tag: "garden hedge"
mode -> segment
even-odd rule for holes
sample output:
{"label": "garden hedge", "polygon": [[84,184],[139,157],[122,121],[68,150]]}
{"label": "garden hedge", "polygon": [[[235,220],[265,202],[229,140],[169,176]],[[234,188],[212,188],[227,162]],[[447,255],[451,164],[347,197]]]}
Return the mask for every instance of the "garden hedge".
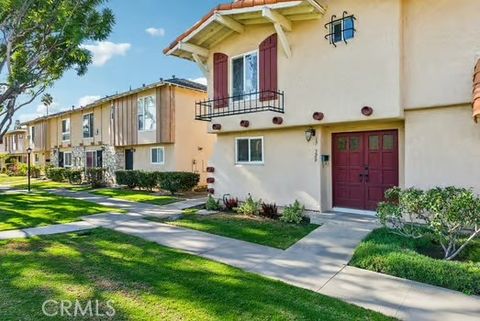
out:
{"label": "garden hedge", "polygon": [[173,194],[179,192],[192,190],[198,183],[200,178],[199,174],[188,172],[157,172],[159,171],[150,172],[135,170],[123,170],[115,172],[117,184],[121,185],[125,185],[130,188],[136,188],[148,190],[152,190],[153,188],[157,188],[168,191]]}

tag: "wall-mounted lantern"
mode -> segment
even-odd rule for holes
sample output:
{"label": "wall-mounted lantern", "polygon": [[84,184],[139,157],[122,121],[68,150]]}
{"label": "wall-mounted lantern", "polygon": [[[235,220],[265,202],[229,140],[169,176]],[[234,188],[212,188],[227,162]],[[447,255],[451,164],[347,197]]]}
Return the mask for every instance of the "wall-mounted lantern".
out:
{"label": "wall-mounted lantern", "polygon": [[307,142],[310,142],[312,138],[316,136],[316,130],[312,128],[308,128],[310,129],[305,130],[305,138]]}

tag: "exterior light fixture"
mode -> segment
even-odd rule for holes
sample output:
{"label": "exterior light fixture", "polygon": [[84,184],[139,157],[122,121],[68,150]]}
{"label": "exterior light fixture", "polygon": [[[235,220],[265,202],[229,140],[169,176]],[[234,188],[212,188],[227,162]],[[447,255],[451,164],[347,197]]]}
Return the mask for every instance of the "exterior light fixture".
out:
{"label": "exterior light fixture", "polygon": [[308,128],[310,129],[305,130],[305,138],[307,142],[310,142],[312,138],[316,136],[316,130],[312,128]]}

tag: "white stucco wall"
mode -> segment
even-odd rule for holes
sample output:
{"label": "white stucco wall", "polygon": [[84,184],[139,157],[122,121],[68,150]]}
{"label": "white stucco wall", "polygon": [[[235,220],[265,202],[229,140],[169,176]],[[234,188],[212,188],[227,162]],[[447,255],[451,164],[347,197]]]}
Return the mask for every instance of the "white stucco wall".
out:
{"label": "white stucco wall", "polygon": [[[312,113],[319,111],[326,114],[322,124],[364,120],[396,118],[402,117],[400,80],[401,44],[400,22],[401,18],[401,0],[373,0],[363,1],[341,0],[329,2],[327,13],[319,20],[293,22],[293,31],[286,33],[292,49],[292,57],[286,58],[279,41],[278,48],[278,89],[285,92],[285,126],[319,124],[312,119]],[[210,50],[210,56],[208,60],[209,68],[213,70],[213,53],[220,52],[232,57],[257,49],[260,43],[276,31],[272,24],[247,26],[243,34],[233,35]],[[344,10],[356,16],[356,35],[348,44],[340,43],[335,47],[324,38],[329,31],[324,27],[332,15],[341,16]],[[264,113],[225,117],[214,120],[223,125],[222,131],[237,131],[242,129],[239,125],[240,119],[251,120],[251,129],[268,128],[274,127],[272,120],[273,113]],[[369,118],[361,115],[362,106],[372,106],[376,112]],[[213,97],[213,71],[209,79],[209,97]]]}
{"label": "white stucco wall", "polygon": [[471,118],[471,106],[467,105],[447,108],[427,109],[406,112],[405,131],[405,186],[410,187],[427,188],[435,186],[444,186],[453,185],[473,188],[480,194],[480,126],[475,124]]}
{"label": "white stucco wall", "polygon": [[480,58],[480,20],[478,16],[480,9],[480,0],[404,0],[404,68],[404,102],[405,108],[420,108],[434,106],[443,106],[471,102],[472,82],[473,69],[476,59]]}
{"label": "white stucco wall", "polygon": [[[249,193],[256,199],[260,198],[266,202],[275,202],[281,206],[292,203],[297,199],[309,209],[320,210],[320,162],[315,160],[315,150],[319,148],[319,144],[315,139],[308,143],[305,141],[304,128],[285,130],[257,131],[247,134],[235,133],[219,135],[214,148],[214,154],[209,164],[215,167],[215,172],[212,176],[217,180],[209,186],[215,189],[215,196],[221,199],[225,193],[240,199],[245,199]],[[264,165],[235,165],[235,137],[257,137],[264,137]]]}

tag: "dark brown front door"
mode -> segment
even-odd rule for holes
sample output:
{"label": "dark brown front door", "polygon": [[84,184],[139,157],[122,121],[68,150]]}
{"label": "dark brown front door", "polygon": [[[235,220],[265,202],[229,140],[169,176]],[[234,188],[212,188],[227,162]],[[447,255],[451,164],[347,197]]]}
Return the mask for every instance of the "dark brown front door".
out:
{"label": "dark brown front door", "polygon": [[335,207],[371,210],[375,210],[378,203],[384,199],[384,193],[387,189],[398,185],[399,172],[398,167],[398,131],[394,130],[384,131],[345,133],[333,134],[333,202]]}

